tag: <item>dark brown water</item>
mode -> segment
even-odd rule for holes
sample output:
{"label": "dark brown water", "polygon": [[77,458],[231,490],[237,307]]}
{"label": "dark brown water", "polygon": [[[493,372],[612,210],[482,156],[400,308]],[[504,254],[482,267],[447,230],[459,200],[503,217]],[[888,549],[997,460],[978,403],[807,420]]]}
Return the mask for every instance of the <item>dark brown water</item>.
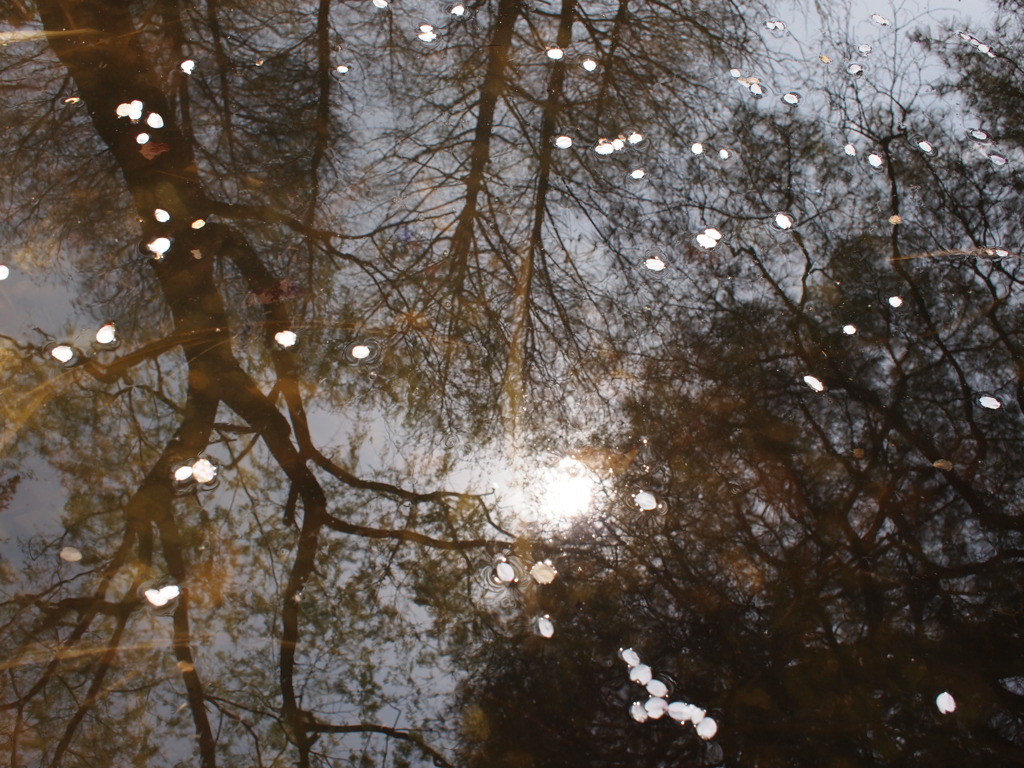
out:
{"label": "dark brown water", "polygon": [[1018,1],[939,5],[526,0],[197,3],[43,0],[0,3],[0,142],[4,167],[0,235],[0,763],[16,766],[466,766],[481,768],[741,766],[1006,766],[1024,764],[1024,10]]}

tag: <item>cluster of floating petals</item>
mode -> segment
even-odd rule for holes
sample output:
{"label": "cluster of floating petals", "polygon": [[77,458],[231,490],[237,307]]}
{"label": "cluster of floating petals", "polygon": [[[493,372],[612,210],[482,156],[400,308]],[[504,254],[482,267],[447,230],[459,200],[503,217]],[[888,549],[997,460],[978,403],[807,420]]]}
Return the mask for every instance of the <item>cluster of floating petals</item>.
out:
{"label": "cluster of floating petals", "polygon": [[175,585],[169,585],[155,589],[148,589],[144,591],[144,596],[149,603],[156,607],[163,607],[180,595],[180,588]]}
{"label": "cluster of floating petals", "polygon": [[533,565],[530,572],[531,577],[539,584],[544,585],[551,584],[555,579],[557,575],[557,571],[550,561],[540,561]]}
{"label": "cluster of floating petals", "polygon": [[117,340],[116,327],[114,323],[109,322],[102,325],[97,331],[95,335],[95,340],[97,344],[108,346],[114,344]]}
{"label": "cluster of floating petals", "polygon": [[141,120],[143,112],[143,102],[139,100],[132,101],[119,104],[116,109],[116,113],[118,117],[127,117],[134,122]]}
{"label": "cluster of floating petals", "polygon": [[811,375],[804,375],[803,380],[810,388],[816,392],[822,392],[826,389],[824,383],[816,377]]}
{"label": "cluster of floating petals", "polygon": [[59,555],[60,559],[70,563],[78,562],[82,560],[83,556],[80,550],[74,547],[66,546],[60,550]]}
{"label": "cluster of floating petals", "polygon": [[997,410],[1001,408],[1001,401],[990,395],[984,395],[978,398],[978,403],[984,408],[992,410]]}
{"label": "cluster of floating petals", "polygon": [[773,226],[780,230],[791,230],[794,224],[794,220],[792,216],[785,212],[778,212],[774,214],[772,221]]}
{"label": "cluster of floating petals", "polygon": [[650,667],[642,662],[638,653],[633,648],[621,649],[619,655],[629,669],[629,680],[644,687],[650,697],[644,702],[637,701],[632,703],[629,710],[631,718],[640,723],[659,719],[665,714],[681,724],[692,723],[699,737],[704,740],[709,740],[717,734],[718,726],[715,720],[706,716],[706,711],[698,706],[682,701],[668,702],[669,686],[662,681],[653,677],[653,673]]}
{"label": "cluster of floating petals", "polygon": [[779,20],[775,19],[771,19],[765,22],[765,27],[770,30],[775,31],[781,31],[785,30],[785,23]]}
{"label": "cluster of floating petals", "polygon": [[186,483],[193,481],[199,484],[204,485],[212,483],[215,479],[217,475],[217,467],[209,460],[205,458],[201,458],[190,464],[182,465],[175,470],[173,474],[174,480],[179,483]]}
{"label": "cluster of floating petals", "polygon": [[563,59],[565,54],[563,49],[557,47],[553,47],[546,50],[546,56],[550,59],[554,61],[558,61]]}
{"label": "cluster of floating petals", "polygon": [[935,701],[937,709],[943,714],[950,714],[954,712],[957,706],[954,697],[948,692],[944,691],[937,696]]}
{"label": "cluster of floating petals", "polygon": [[710,250],[716,247],[722,239],[722,235],[720,231],[714,228],[708,228],[696,236],[696,240],[699,245],[706,250]]}
{"label": "cluster of floating petals", "polygon": [[958,37],[962,40],[969,43],[973,47],[980,53],[986,55],[991,58],[996,58],[996,55],[993,51],[990,45],[986,44],[968,33],[964,32],[959,32]]}
{"label": "cluster of floating petals", "polygon": [[196,63],[193,59],[185,59],[179,64],[179,68],[183,73],[187,75],[191,75],[195,69]]}
{"label": "cluster of floating petals", "polygon": [[643,263],[644,267],[653,272],[659,272],[665,270],[667,265],[659,256],[653,256],[647,258]]}
{"label": "cluster of floating petals", "polygon": [[430,43],[435,41],[438,37],[436,29],[433,25],[425,23],[420,25],[419,24],[417,37],[423,42]]}
{"label": "cluster of floating petals", "polygon": [[283,330],[276,333],[274,337],[275,342],[282,348],[289,348],[294,346],[297,341],[297,334],[291,330]]}

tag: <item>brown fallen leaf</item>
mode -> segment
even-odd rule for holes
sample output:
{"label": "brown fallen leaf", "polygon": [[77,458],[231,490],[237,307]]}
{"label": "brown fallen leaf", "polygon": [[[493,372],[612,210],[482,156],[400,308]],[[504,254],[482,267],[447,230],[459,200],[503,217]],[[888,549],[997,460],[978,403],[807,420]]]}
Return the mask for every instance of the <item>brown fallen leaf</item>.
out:
{"label": "brown fallen leaf", "polygon": [[945,471],[951,471],[953,468],[953,464],[948,460],[944,459],[940,459],[933,462],[933,467],[940,470]]}
{"label": "brown fallen leaf", "polygon": [[165,143],[149,141],[138,150],[147,160],[152,160],[162,154],[171,150],[171,146]]}

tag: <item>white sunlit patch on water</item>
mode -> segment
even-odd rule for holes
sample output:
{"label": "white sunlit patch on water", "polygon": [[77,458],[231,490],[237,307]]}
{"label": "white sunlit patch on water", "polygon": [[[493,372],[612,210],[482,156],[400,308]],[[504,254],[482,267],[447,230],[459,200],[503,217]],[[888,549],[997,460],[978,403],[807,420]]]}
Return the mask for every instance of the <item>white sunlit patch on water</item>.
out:
{"label": "white sunlit patch on water", "polygon": [[571,519],[582,515],[589,510],[600,482],[583,463],[571,457],[565,457],[559,461],[557,465],[544,471],[540,479],[539,490],[539,510],[544,519]]}
{"label": "white sunlit patch on water", "polygon": [[935,702],[938,711],[943,714],[951,714],[956,711],[957,705],[955,699],[950,693],[944,691],[937,696]]}
{"label": "white sunlit patch on water", "polygon": [[997,410],[1001,408],[1002,404],[1000,400],[990,395],[984,395],[978,398],[978,403],[984,408],[991,410]]}
{"label": "white sunlit patch on water", "polygon": [[289,348],[294,346],[297,341],[297,335],[294,331],[288,330],[283,330],[275,333],[274,338],[275,342],[282,348]]}

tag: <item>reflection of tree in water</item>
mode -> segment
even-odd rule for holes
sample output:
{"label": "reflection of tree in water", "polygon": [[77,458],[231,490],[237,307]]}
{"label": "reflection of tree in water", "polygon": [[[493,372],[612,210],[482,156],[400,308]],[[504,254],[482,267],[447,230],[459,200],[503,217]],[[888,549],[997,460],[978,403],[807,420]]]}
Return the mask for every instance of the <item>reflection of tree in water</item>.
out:
{"label": "reflection of tree in water", "polygon": [[[7,344],[11,454],[36,453],[58,470],[71,495],[61,532],[33,540],[17,593],[5,603],[4,729],[13,764],[151,763],[196,750],[200,764],[329,764],[332,759],[512,765],[749,761],[759,764],[1009,762],[1020,758],[1019,540],[1020,328],[1015,250],[989,251],[1019,239],[1018,169],[997,172],[894,72],[801,74],[801,62],[770,54],[780,37],[741,24],[742,9],[574,2],[541,8],[511,0],[472,6],[472,18],[444,26],[439,45],[420,46],[401,8],[371,14],[348,5],[130,8],[50,0],[36,4],[61,69],[37,47],[8,71],[32,72],[59,94],[43,111],[81,107],[53,124],[18,118],[16,136],[41,159],[15,176],[18,194],[42,196],[12,235],[26,252],[52,222],[84,219],[88,237],[61,222],[56,241],[77,247],[83,285],[115,296],[123,347],[51,376],[35,362],[48,354],[37,336]],[[601,518],[582,517],[564,534],[512,541],[490,521],[508,513],[487,498],[438,491],[463,448],[512,431],[514,449],[536,442],[599,477]],[[641,694],[616,652],[631,644],[678,695],[710,709],[722,732],[706,744],[668,719],[634,723],[627,710]],[[43,195],[68,149],[62,130],[74,136],[106,197]],[[800,75],[819,86],[798,111],[756,99],[727,73],[733,64],[782,92]],[[164,119],[147,153],[116,107],[135,98]],[[134,259],[159,235],[173,240],[164,257],[105,285],[112,252]],[[203,455],[215,460],[219,487],[185,492],[172,477]],[[369,462],[385,422],[409,448]],[[155,609],[142,595],[169,582],[184,587],[179,599]],[[932,701],[945,688],[957,694],[957,719],[940,720]],[[551,585],[537,584],[528,567],[550,556],[559,572]],[[634,131],[644,139],[603,156],[592,147]],[[486,590],[479,583],[505,548],[518,582],[496,569]],[[345,424],[332,447],[320,447],[322,422]],[[692,237],[711,226],[723,239],[707,252]],[[68,543],[85,553],[80,563],[51,564]],[[458,682],[456,719],[438,704]],[[921,151],[917,133],[947,149],[934,158]],[[649,273],[639,264],[656,251],[667,269]],[[638,492],[652,492],[663,506],[641,511]],[[652,178],[630,187],[628,172],[643,165]],[[776,210],[792,216],[789,231],[770,225]],[[177,69],[188,56],[198,60],[193,77]],[[130,199],[142,231],[123,220]],[[82,461],[82,444],[103,461]]]}

